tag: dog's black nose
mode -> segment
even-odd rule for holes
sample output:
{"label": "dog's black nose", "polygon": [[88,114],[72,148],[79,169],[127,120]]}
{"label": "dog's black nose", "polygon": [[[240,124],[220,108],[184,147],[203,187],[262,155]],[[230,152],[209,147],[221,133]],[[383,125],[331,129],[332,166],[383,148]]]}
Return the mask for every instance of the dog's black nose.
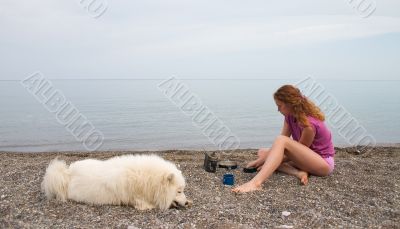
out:
{"label": "dog's black nose", "polygon": [[187,200],[185,203],[185,207],[191,207],[193,203],[191,200]]}

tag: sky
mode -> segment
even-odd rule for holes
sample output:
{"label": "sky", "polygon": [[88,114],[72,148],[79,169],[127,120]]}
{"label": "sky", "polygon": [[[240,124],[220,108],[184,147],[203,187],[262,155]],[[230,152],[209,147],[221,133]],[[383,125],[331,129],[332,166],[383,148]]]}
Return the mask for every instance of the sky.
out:
{"label": "sky", "polygon": [[[245,1],[231,0],[227,1],[215,0],[190,1],[186,0],[148,0],[144,1],[128,0],[52,0],[1,0],[0,8],[0,80],[21,80],[38,71],[50,79],[164,79],[173,75],[183,79],[296,79],[311,76],[317,79],[391,80],[400,79],[400,1],[396,0],[291,0],[270,1],[264,0]],[[368,15],[363,10],[369,3],[376,9]],[[100,15],[95,13],[93,6],[99,6],[106,10]],[[85,6],[91,2],[95,4],[89,9]],[[360,7],[356,7],[358,1],[364,1]]]}

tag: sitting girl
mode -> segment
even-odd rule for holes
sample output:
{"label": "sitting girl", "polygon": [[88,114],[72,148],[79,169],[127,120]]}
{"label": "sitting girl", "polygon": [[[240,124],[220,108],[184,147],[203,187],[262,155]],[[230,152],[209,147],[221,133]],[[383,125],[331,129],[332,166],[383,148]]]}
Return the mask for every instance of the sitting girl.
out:
{"label": "sitting girl", "polygon": [[267,149],[263,148],[258,151],[258,158],[252,162],[248,163],[247,167],[254,167],[258,168],[259,172],[253,179],[246,183],[233,189],[232,192],[247,192],[262,189],[262,183],[270,177],[272,173],[276,170],[298,177],[301,183],[305,185],[308,183],[308,174],[320,176],[328,176],[333,172],[334,166],[334,147],[332,141],[331,133],[324,123],[325,117],[319,108],[312,102],[302,95],[299,89],[290,85],[284,85],[274,93],[274,99],[279,111],[285,118],[281,134],[275,140],[271,148]]}

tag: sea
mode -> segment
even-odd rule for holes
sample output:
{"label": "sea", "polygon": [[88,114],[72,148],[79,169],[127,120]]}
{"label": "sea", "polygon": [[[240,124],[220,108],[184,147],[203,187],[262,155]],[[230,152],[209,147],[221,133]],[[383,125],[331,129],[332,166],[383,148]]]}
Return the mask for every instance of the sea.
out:
{"label": "sea", "polygon": [[[350,146],[358,144],[400,144],[400,81],[360,80],[331,80],[313,79],[314,86],[306,85],[302,79],[277,79],[273,80],[255,79],[190,79],[168,78],[161,79],[49,79],[53,92],[57,91],[57,95],[62,95],[58,105],[68,102],[91,129],[78,135],[71,130],[73,124],[60,121],[56,108],[57,101],[53,101],[53,110],[49,109],[50,97],[41,97],[21,81],[0,81],[0,151],[35,152],[64,151],[87,151],[91,150],[104,151],[129,150],[174,150],[178,149],[201,150],[211,150],[235,148],[252,148],[269,147],[281,130],[284,118],[278,111],[272,95],[283,84],[304,85],[303,92],[324,109],[327,125],[331,129],[335,146]],[[97,133],[96,144],[89,145],[83,134]],[[209,123],[199,118],[199,111],[207,112]],[[310,91],[317,85],[321,93],[314,92],[314,99]],[[221,140],[230,138],[232,144],[222,145]],[[178,92],[177,86],[184,88],[182,92]],[[219,124],[213,130],[206,128]],[[342,117],[350,122],[340,121]]]}

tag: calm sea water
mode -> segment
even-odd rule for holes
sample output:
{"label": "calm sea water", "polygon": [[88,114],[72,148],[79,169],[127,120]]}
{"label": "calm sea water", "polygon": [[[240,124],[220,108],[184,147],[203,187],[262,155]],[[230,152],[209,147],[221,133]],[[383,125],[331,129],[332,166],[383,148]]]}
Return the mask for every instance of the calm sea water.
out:
{"label": "calm sea water", "polygon": [[[192,121],[191,117],[186,115],[159,90],[158,85],[162,80],[51,80],[55,88],[60,90],[96,128],[104,134],[104,141],[99,150],[149,150],[172,149],[213,149],[217,148]],[[272,97],[273,92],[282,84],[294,84],[298,80],[180,80],[190,88],[190,92],[197,95],[201,100],[231,131],[240,141],[240,148],[256,148],[269,146],[280,131],[284,117],[278,112]],[[17,81],[0,81],[0,151],[54,151],[85,150],[81,142],[77,141],[56,119],[55,114],[49,112]],[[358,122],[379,143],[400,143],[400,102],[400,81],[351,81],[317,80]],[[335,145],[349,145],[348,140],[340,136],[335,126],[329,125],[333,133]]]}

